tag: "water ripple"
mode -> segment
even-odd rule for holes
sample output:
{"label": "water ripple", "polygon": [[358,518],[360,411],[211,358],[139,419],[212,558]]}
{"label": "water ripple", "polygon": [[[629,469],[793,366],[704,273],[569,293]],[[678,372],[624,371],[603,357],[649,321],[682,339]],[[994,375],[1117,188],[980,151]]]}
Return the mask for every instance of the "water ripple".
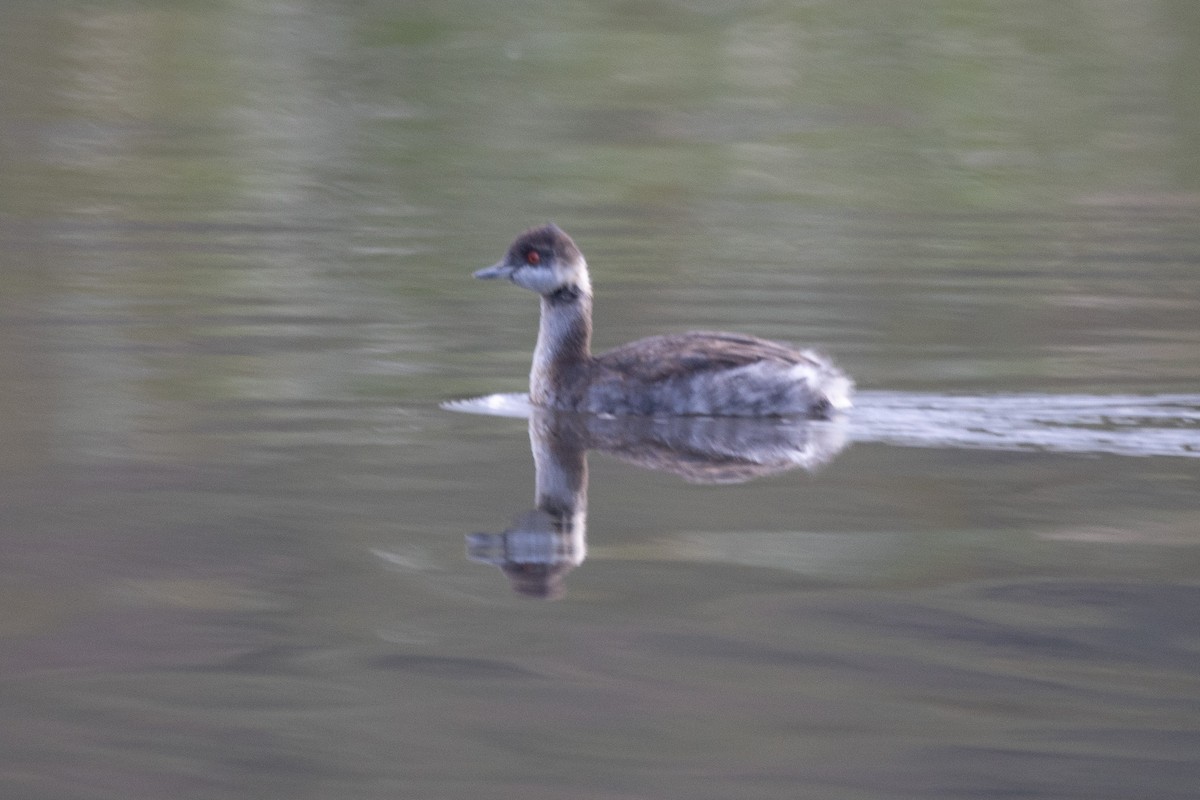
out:
{"label": "water ripple", "polygon": [[968,396],[877,391],[857,393],[848,438],[858,442],[877,442],[910,447],[987,449],[1152,456],[1200,457],[1200,394],[1129,395],[1007,394]]}
{"label": "water ripple", "polygon": [[[849,413],[848,440],[908,447],[978,449],[1200,458],[1200,394],[1118,395],[1051,394],[1026,393],[964,396],[932,393],[866,391],[855,394],[855,406]],[[469,413],[527,418],[531,410],[525,395],[499,394],[444,403],[442,408]]]}

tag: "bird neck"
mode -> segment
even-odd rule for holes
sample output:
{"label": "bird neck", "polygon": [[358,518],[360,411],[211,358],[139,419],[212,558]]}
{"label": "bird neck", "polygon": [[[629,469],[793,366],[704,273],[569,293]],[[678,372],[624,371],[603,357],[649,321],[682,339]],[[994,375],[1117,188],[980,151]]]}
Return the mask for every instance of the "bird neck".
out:
{"label": "bird neck", "polygon": [[535,404],[552,407],[565,407],[571,404],[569,394],[573,379],[585,371],[591,360],[590,343],[592,328],[592,298],[586,287],[572,284],[542,297],[538,338],[534,353],[530,379],[530,397]]}

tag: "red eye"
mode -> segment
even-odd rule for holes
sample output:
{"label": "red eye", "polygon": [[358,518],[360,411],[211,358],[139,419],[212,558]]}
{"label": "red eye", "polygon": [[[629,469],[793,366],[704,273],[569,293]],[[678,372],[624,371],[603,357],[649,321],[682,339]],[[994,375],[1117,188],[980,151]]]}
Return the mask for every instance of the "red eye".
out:
{"label": "red eye", "polygon": [[532,250],[527,253],[525,257],[527,264],[532,265],[536,265],[540,263],[540,256],[539,252],[535,250]]}

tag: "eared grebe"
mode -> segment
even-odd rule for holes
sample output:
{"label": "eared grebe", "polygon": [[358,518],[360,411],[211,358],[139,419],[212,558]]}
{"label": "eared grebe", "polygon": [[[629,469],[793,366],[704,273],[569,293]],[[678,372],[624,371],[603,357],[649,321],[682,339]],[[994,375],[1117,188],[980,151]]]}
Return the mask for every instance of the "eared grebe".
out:
{"label": "eared grebe", "polygon": [[696,332],[645,338],[593,357],[590,351],[592,324],[592,292],[585,259],[571,238],[554,224],[526,230],[513,242],[502,261],[473,274],[480,279],[504,278],[541,295],[541,317],[530,377],[530,400],[536,405],[549,408],[616,415],[804,416],[822,418],[849,406],[852,382],[825,357],[817,353],[750,336],[726,333]]}

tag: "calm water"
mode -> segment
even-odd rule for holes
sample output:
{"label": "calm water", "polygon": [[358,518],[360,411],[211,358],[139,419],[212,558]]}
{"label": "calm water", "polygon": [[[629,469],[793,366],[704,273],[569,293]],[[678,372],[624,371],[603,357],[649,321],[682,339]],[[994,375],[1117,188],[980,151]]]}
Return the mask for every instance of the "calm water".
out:
{"label": "calm water", "polygon": [[[1022,5],[846,3],[158,3],[12,3],[0,9],[0,703],[0,795],[6,798],[747,798],[1194,798],[1200,781],[1200,74],[1200,12],[1189,2]],[[453,403],[523,390],[537,307],[523,291],[470,281],[523,227],[549,218],[571,231],[589,258],[597,291],[597,345],[688,327],[726,328],[823,346],[857,379],[862,395],[856,412],[835,426],[634,431],[524,415],[517,402]],[[516,552],[558,563],[553,602],[528,598],[495,565]]]}

